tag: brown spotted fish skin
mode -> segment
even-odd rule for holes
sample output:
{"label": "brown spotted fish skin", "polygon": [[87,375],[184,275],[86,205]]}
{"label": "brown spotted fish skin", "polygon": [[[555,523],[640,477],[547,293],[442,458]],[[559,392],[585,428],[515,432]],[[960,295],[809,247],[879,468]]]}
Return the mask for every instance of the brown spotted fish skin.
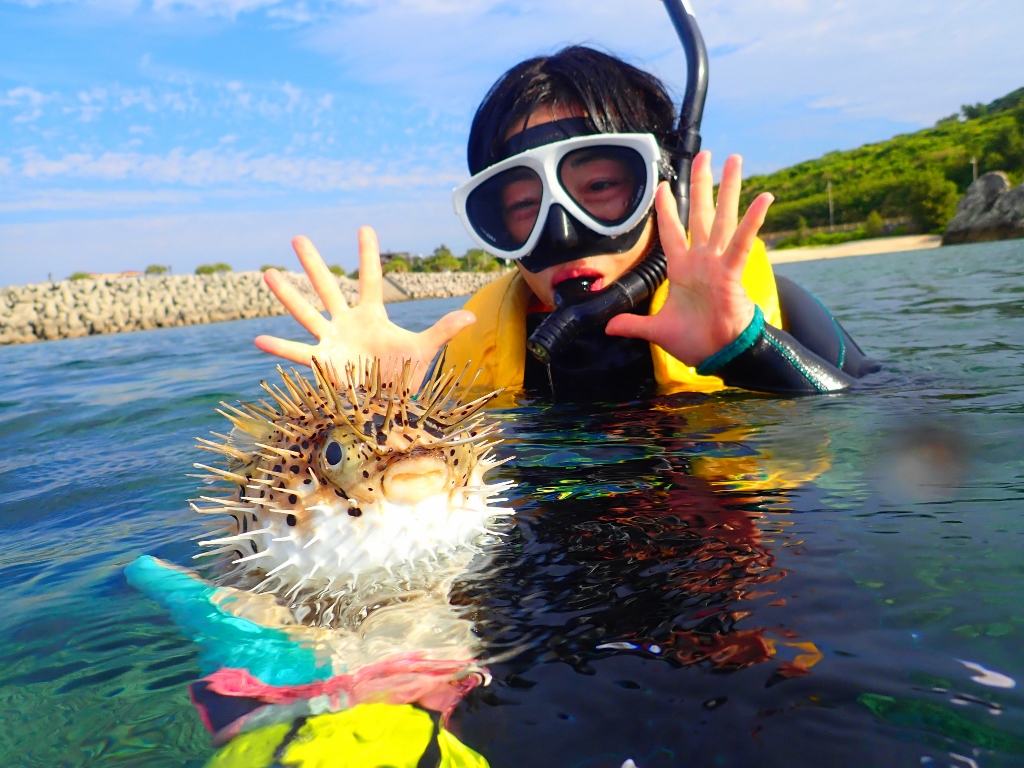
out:
{"label": "brown spotted fish skin", "polygon": [[346,367],[344,373],[313,359],[314,386],[297,373],[280,370],[282,387],[260,382],[271,398],[218,411],[234,425],[229,435],[213,433],[217,440],[199,439],[199,448],[222,455],[221,465],[196,464],[210,488],[191,504],[199,514],[221,516],[219,528],[199,543],[208,549],[196,557],[216,556],[230,579],[291,598],[349,590],[361,579],[436,563],[459,550],[472,550],[480,536],[497,532],[497,522],[511,511],[491,504],[510,483],[485,484],[483,474],[502,463],[492,456],[498,425],[479,413],[498,391],[468,401],[473,382],[461,386],[465,372],[437,370],[414,397],[409,384],[413,372],[409,363],[385,366],[377,359]]}

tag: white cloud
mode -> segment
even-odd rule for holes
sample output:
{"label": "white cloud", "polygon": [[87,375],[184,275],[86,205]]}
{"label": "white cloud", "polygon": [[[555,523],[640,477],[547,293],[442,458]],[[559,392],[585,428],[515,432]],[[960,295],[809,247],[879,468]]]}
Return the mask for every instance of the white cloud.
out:
{"label": "white cloud", "polygon": [[[199,193],[191,192],[141,190],[122,191],[49,190],[45,192],[21,194],[14,200],[4,201],[0,199],[0,214],[22,213],[31,212],[128,210],[156,205],[177,205],[196,204],[202,202],[203,198]],[[0,159],[0,174],[4,166]]]}
{"label": "white cloud", "polygon": [[257,156],[229,149],[205,149],[189,152],[179,148],[165,154],[145,154],[134,152],[68,153],[52,159],[32,149],[23,153],[18,174],[39,183],[71,178],[98,181],[143,181],[155,184],[200,187],[267,185],[315,192],[346,191],[373,188],[396,187],[400,188],[451,186],[462,180],[463,174],[458,170],[423,164],[413,165],[398,161],[385,166],[366,162],[318,157],[302,158],[272,154]]}
{"label": "white cloud", "polygon": [[796,3],[711,0],[699,3],[705,35],[717,44],[757,37],[757,43],[712,65],[712,95],[719,99],[749,104],[780,99],[817,108],[835,108],[852,118],[881,118],[927,125],[965,101],[988,100],[1020,86],[1020,73],[1024,71],[1024,48],[1011,42],[1024,36],[1024,15],[1010,5],[996,0],[974,2],[929,0],[895,4],[884,0],[824,0],[811,4]]}
{"label": "white cloud", "polygon": [[289,6],[274,6],[267,10],[267,15],[269,18],[276,19],[298,25],[304,25],[320,18],[320,14],[311,10],[305,2],[299,2]]}
{"label": "white cloud", "polygon": [[302,89],[292,85],[291,83],[285,82],[281,87],[281,89],[288,99],[284,109],[287,113],[292,113],[302,100]]}
{"label": "white cloud", "polygon": [[6,175],[10,175],[12,172],[11,163],[11,159],[7,157],[0,156],[0,176]]}
{"label": "white cloud", "polygon": [[278,4],[279,0],[152,0],[152,9],[158,13],[171,13],[182,10],[196,12],[203,15],[233,18],[243,14],[267,8]]}
{"label": "white cloud", "polygon": [[4,94],[0,94],[0,107],[10,107],[20,111],[12,120],[17,123],[34,121],[43,114],[42,105],[48,101],[49,97],[31,87],[21,86],[9,90]]}
{"label": "white cloud", "polygon": [[[711,61],[711,99],[747,104],[844,102],[851,115],[927,124],[966,101],[988,100],[1020,86],[1020,73],[1024,71],[1024,16],[1017,5],[1000,0],[924,0],[896,5],[889,0],[819,0],[693,0],[709,49],[729,52]],[[417,97],[435,104],[478,98],[503,70],[526,56],[549,52],[569,42],[596,42],[655,72],[680,90],[685,78],[685,62],[662,4],[653,0],[521,0],[513,6],[500,0],[380,0],[367,4],[359,14],[336,14],[308,31],[311,46],[337,59],[349,73],[367,82],[403,86]]]}
{"label": "white cloud", "polygon": [[98,87],[87,91],[80,91],[77,95],[79,106],[78,105],[79,119],[83,122],[91,122],[98,118],[104,111],[108,94],[106,88]]}
{"label": "white cloud", "polygon": [[46,122],[49,131],[55,125],[66,130],[71,126],[66,117],[71,116],[79,122],[106,125],[113,121],[136,115],[147,121],[152,114],[172,115],[180,119],[188,119],[192,116],[236,120],[243,114],[256,115],[268,122],[293,121],[298,116],[314,125],[334,106],[333,94],[301,87],[290,82],[265,84],[246,84],[236,81],[215,81],[199,85],[188,83],[159,83],[155,86],[127,87],[117,82],[96,85],[90,88],[45,94],[27,85],[22,85],[0,93],[0,110],[6,107],[14,111],[13,123]]}
{"label": "white cloud", "polygon": [[[880,118],[926,125],[965,102],[991,99],[1020,86],[1019,73],[1024,71],[1024,16],[1017,3],[1004,0],[920,0],[899,4],[889,0],[692,0],[709,47],[713,52],[711,102],[759,107],[784,100],[797,106],[831,104],[855,118]],[[651,0],[392,0],[77,0],[124,12],[126,2],[138,14],[155,13],[162,18],[182,13],[234,19],[247,14],[265,15],[273,27],[283,22],[303,28],[303,40],[341,63],[349,78],[401,88],[419,105],[428,104],[466,123],[476,102],[502,70],[527,56],[551,51],[569,42],[596,42],[654,71],[678,89],[683,84],[684,64],[661,1]],[[300,108],[287,93],[283,104],[243,89],[232,102],[268,117]],[[182,111],[198,106],[179,93],[169,106]],[[20,115],[23,122],[40,116],[37,104]]]}

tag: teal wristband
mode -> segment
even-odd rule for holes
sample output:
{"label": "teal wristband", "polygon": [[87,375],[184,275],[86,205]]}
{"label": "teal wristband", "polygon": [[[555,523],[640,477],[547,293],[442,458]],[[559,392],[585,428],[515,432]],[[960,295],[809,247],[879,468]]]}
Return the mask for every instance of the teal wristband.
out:
{"label": "teal wristband", "polygon": [[755,310],[753,319],[747,327],[733,342],[702,362],[696,370],[699,375],[709,375],[720,369],[753,346],[757,339],[761,335],[764,325],[764,316],[760,307],[755,304]]}

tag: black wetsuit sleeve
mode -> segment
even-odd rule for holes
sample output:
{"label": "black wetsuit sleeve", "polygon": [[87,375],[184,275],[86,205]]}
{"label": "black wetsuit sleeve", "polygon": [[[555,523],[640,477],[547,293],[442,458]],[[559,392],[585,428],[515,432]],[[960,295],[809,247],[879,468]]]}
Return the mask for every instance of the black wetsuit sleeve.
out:
{"label": "black wetsuit sleeve", "polygon": [[880,365],[866,356],[858,345],[815,297],[786,278],[776,277],[785,331],[766,324],[760,308],[756,308],[754,320],[736,341],[707,360],[697,369],[699,374],[719,376],[729,386],[756,391],[783,394],[809,394],[838,391],[849,387],[857,378],[879,369]]}
{"label": "black wetsuit sleeve", "polygon": [[788,278],[776,274],[776,281],[784,330],[810,351],[816,354],[854,378],[860,378],[881,369],[881,363],[867,356],[842,326],[815,296]]}

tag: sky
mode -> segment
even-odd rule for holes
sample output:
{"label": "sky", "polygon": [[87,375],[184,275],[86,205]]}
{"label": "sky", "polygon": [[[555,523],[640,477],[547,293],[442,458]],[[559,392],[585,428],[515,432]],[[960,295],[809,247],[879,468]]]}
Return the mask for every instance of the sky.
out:
{"label": "sky", "polygon": [[[376,227],[383,249],[428,254],[442,242],[461,254],[471,243],[452,211],[450,190],[466,178],[465,143],[472,115],[489,86],[514,63],[576,42],[596,46],[660,76],[681,100],[686,64],[661,0],[0,0],[0,286],[64,278],[76,271],[113,272],[161,264],[186,274],[202,263],[225,261],[236,270],[297,265],[288,243],[296,233],[310,236],[330,263],[357,266],[356,229],[365,223]],[[691,0],[710,53],[710,87],[702,133],[718,167],[731,152],[743,154],[748,176],[928,126],[967,103],[986,102],[1024,85],[1024,17],[1017,0]]]}

